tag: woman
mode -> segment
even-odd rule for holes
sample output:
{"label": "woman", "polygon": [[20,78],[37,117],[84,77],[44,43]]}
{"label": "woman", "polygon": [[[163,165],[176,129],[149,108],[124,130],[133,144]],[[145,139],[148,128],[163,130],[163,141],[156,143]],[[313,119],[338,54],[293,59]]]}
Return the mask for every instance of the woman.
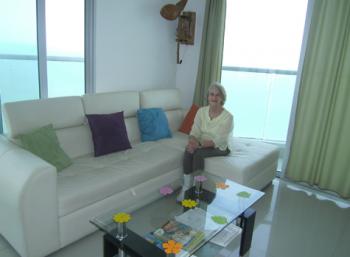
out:
{"label": "woman", "polygon": [[203,170],[204,166],[204,158],[207,157],[228,155],[230,151],[228,145],[228,140],[233,128],[233,117],[223,106],[226,99],[226,93],[224,87],[220,84],[215,82],[210,85],[208,92],[208,105],[199,109],[195,117],[194,122],[186,148],[184,155],[183,161],[184,181],[182,189],[177,199],[178,201],[182,201],[184,199],[185,191],[192,187],[193,183],[193,177],[191,173],[197,170]]}

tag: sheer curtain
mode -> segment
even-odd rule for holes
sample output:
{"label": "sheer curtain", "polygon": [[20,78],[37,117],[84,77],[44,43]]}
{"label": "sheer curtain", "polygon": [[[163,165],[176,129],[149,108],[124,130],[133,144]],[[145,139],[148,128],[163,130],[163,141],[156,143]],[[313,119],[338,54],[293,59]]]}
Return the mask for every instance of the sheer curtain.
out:
{"label": "sheer curtain", "polygon": [[346,0],[316,0],[314,4],[307,47],[301,76],[294,128],[291,144],[289,159],[287,164],[285,176],[291,180],[305,182],[314,186],[335,192],[345,198],[350,198],[350,160],[349,156],[350,150],[350,78],[349,74],[350,68],[350,1]]}
{"label": "sheer curtain", "polygon": [[226,9],[226,0],[207,0],[206,5],[203,29],[201,48],[195,89],[193,102],[201,106],[206,105],[207,101],[206,96],[208,88],[213,81],[221,81],[221,74],[223,50]]}

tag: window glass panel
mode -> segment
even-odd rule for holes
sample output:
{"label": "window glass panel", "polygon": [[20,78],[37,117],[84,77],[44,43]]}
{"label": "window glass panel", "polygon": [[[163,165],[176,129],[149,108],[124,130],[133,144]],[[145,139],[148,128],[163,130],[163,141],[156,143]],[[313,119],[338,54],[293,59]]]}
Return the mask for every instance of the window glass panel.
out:
{"label": "window glass panel", "polygon": [[222,82],[227,92],[228,100],[225,104],[225,108],[234,114],[234,136],[259,138],[261,139],[279,141],[285,141],[287,135],[289,120],[289,116],[292,104],[296,76],[292,75],[261,73],[237,71],[227,71],[223,70],[222,75]]}
{"label": "window glass panel", "polygon": [[37,55],[36,36],[36,0],[0,0],[0,54]]}
{"label": "window glass panel", "polygon": [[247,137],[252,137],[253,135],[258,138],[262,138],[263,132],[263,126],[267,113],[268,92],[268,88],[261,85],[263,84],[267,85],[268,77],[263,73],[255,73],[234,71],[222,71],[222,84],[224,85],[227,92],[227,97],[228,101],[226,101],[225,106],[234,116],[234,136]]}
{"label": "window glass panel", "polygon": [[233,114],[235,118],[234,136],[257,138],[272,141],[279,141],[283,144],[286,140],[298,66],[302,41],[307,6],[308,0],[229,0],[227,4],[223,61],[223,68],[221,81],[228,92],[228,99],[225,105]]}
{"label": "window glass panel", "polygon": [[37,59],[36,10],[36,0],[0,0],[0,62],[0,96],[2,104],[6,102],[33,99],[39,98],[38,65]]}
{"label": "window glass panel", "polygon": [[271,74],[271,81],[269,86],[269,100],[268,104],[267,115],[264,126],[264,131],[263,138],[265,139],[281,141],[285,141],[287,137],[288,127],[293,98],[296,76],[296,75]]}
{"label": "window glass panel", "polygon": [[287,1],[275,0],[231,0],[227,2],[227,8],[225,34],[225,42],[223,64],[225,66],[251,67],[262,68],[292,70],[296,70],[298,65],[307,5],[307,0],[291,0]]}
{"label": "window glass panel", "polygon": [[50,72],[48,77],[49,93],[49,97],[63,96],[82,95],[84,94],[84,62],[70,61],[50,61],[48,60],[47,64],[48,64],[47,68]]}
{"label": "window glass panel", "polygon": [[77,0],[73,1],[67,0],[46,0],[46,36],[47,58],[48,64],[47,68],[48,84],[48,97],[74,95],[81,95],[85,93],[84,78],[84,0]]}

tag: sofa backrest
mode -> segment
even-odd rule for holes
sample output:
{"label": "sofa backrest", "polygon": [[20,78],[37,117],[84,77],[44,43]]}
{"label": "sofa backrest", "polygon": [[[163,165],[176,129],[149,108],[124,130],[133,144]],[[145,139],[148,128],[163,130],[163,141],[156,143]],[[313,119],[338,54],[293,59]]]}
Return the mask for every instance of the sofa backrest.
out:
{"label": "sofa backrest", "polygon": [[89,126],[85,114],[105,114],[124,111],[124,117],[129,139],[132,143],[140,141],[140,133],[136,113],[139,108],[147,108],[158,107],[163,108],[167,116],[170,128],[173,132],[178,130],[183,118],[183,111],[181,107],[180,91],[176,89],[157,89],[159,90],[131,91],[113,92],[89,94],[82,96],[62,97],[6,103],[3,110],[7,129],[7,136],[15,142],[18,135],[29,132],[45,125],[52,124],[55,130],[61,146],[68,155],[73,158],[93,153],[93,145]]}
{"label": "sofa backrest", "polygon": [[62,148],[72,158],[90,153],[93,149],[89,128],[85,125],[85,115],[81,97],[77,96],[73,96],[71,97],[61,97],[45,99],[24,101],[5,103],[4,106],[4,115],[7,128],[7,136],[14,141],[18,135],[29,132],[40,127],[50,124],[52,124],[55,130]]}

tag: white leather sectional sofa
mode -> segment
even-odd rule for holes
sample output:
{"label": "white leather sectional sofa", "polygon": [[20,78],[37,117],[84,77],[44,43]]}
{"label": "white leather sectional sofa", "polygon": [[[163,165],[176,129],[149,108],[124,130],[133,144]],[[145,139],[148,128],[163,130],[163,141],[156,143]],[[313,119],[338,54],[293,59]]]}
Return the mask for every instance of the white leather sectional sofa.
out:
{"label": "white leather sectional sofa", "polygon": [[[0,138],[0,232],[22,257],[43,257],[93,232],[96,228],[89,223],[90,218],[111,209],[130,211],[161,197],[159,193],[160,186],[171,184],[176,188],[180,186],[182,174],[182,156],[187,139],[187,135],[177,132],[184,115],[180,102],[180,92],[176,89],[162,89],[158,90],[114,92],[72,97],[65,97],[9,103],[3,106],[8,134]],[[260,189],[270,183],[274,177],[278,156],[277,146],[248,140],[235,138],[233,142],[234,148],[228,157],[214,157],[206,160],[206,171],[232,179],[240,183]],[[85,114],[103,114],[123,111],[129,139],[132,145],[132,149],[99,157],[93,157],[93,145]],[[73,165],[59,172],[50,164],[18,146],[16,136],[48,124],[53,124],[61,146],[73,160]],[[150,142],[140,143],[140,136],[136,114],[138,108],[160,107],[164,109],[173,134],[173,138]]]}

